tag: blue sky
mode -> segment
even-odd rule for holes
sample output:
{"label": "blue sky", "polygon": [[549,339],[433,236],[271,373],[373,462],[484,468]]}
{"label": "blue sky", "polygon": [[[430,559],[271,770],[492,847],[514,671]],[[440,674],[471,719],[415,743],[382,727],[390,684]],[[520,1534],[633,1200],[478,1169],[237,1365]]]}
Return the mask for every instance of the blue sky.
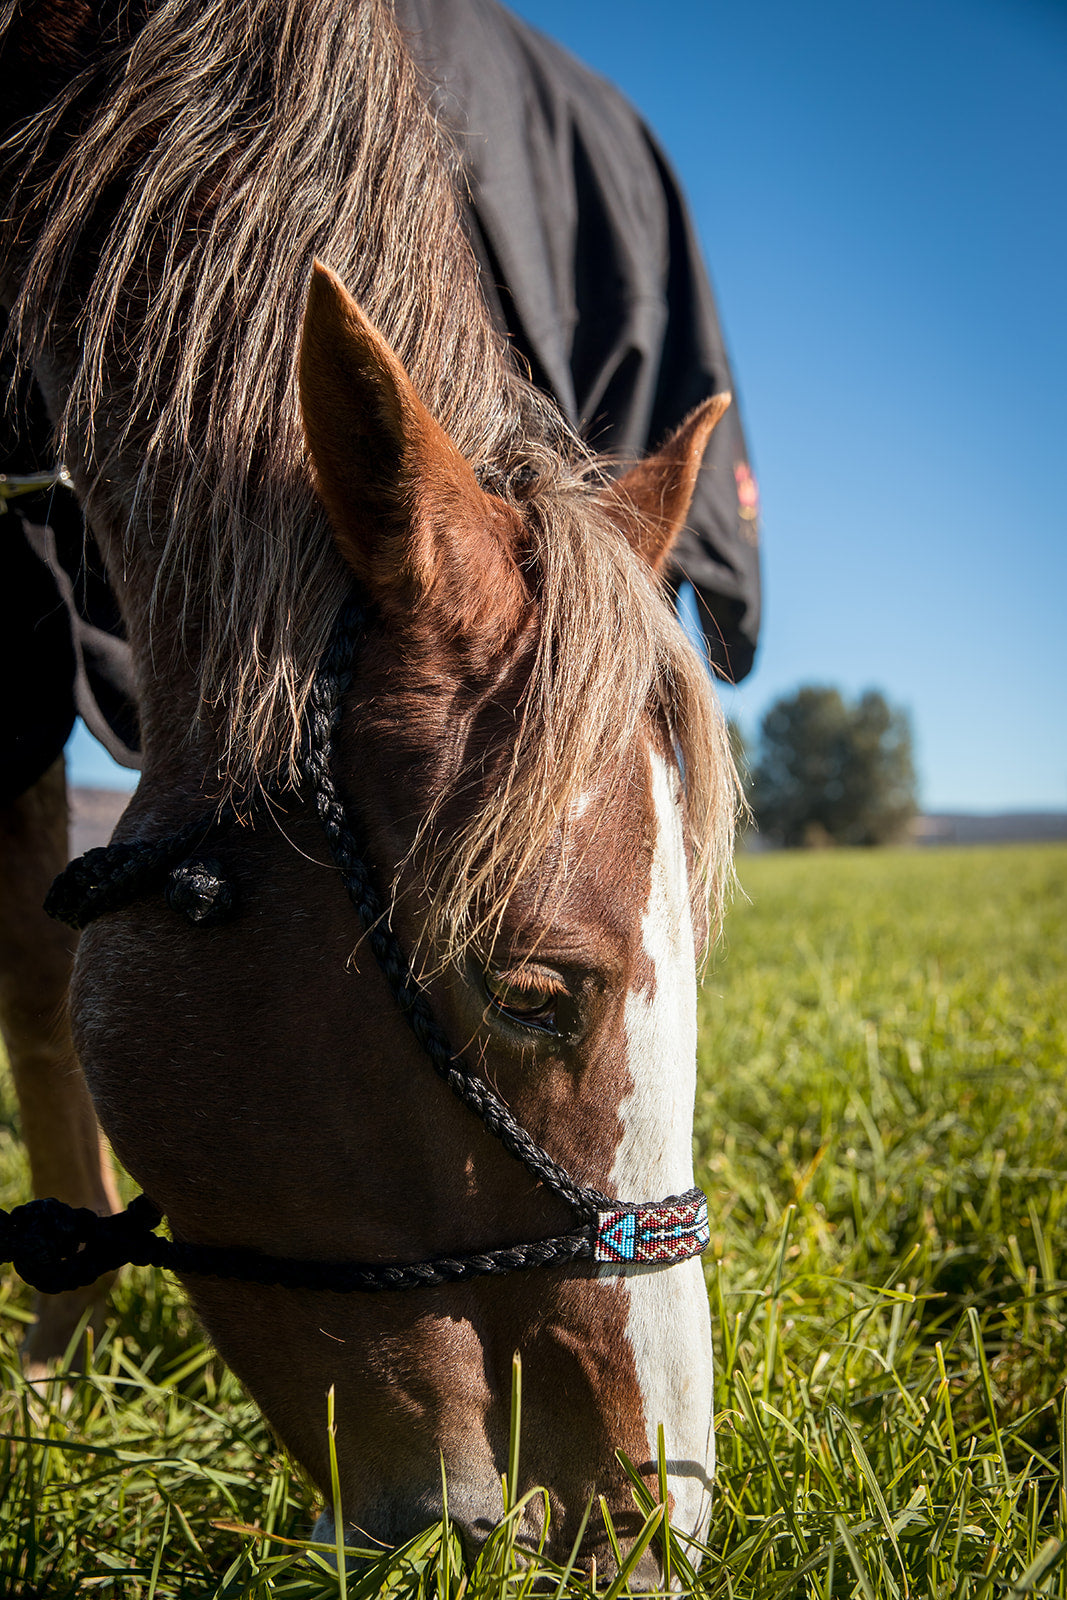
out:
{"label": "blue sky", "polygon": [[[802,683],[834,683],[850,694],[874,685],[912,713],[923,803],[927,809],[1067,808],[1067,538],[1067,8],[1051,0],[739,0],[519,0],[514,8],[624,88],[658,133],[687,191],[715,283],[763,502],[766,613],[757,669],[727,704],[751,734],[769,702]],[[74,770],[80,781],[113,781],[85,761],[87,735],[76,742]]]}

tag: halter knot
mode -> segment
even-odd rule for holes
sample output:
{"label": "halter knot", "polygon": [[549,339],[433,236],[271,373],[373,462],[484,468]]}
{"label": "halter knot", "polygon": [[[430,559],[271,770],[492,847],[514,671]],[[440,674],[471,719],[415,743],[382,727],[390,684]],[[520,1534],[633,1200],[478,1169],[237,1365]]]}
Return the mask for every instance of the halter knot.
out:
{"label": "halter knot", "polygon": [[216,926],[228,920],[236,911],[238,898],[235,884],[225,874],[222,865],[214,857],[190,857],[171,871],[165,893],[166,902],[171,909],[182,914],[192,923],[201,927]]}
{"label": "halter knot", "polygon": [[140,1195],[121,1214],[103,1217],[88,1208],[72,1208],[53,1198],[40,1199],[0,1213],[0,1261],[9,1261],[19,1276],[40,1292],[52,1294],[85,1286],[130,1260],[150,1265],[153,1255],[150,1241],[160,1245],[151,1232],[161,1219],[161,1212],[147,1196]]}

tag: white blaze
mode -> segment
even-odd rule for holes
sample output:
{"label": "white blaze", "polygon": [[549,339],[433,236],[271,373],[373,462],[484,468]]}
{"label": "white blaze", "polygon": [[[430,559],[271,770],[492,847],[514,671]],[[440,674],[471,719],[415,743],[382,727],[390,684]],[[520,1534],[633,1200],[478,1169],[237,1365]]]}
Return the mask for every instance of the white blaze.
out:
{"label": "white blaze", "polygon": [[[620,1199],[658,1200],[693,1187],[692,1128],[696,1078],[696,961],[677,771],[663,757],[652,753],[652,784],[656,829],[649,901],[642,922],[643,945],[653,970],[651,991],[629,993],[624,1010],[631,1092],[621,1107],[623,1130],[612,1173]],[[670,1489],[674,1499],[673,1521],[681,1532],[702,1533],[710,1511],[711,1476],[714,1466],[712,1349],[708,1300],[699,1259],[669,1267],[632,1267],[624,1270],[630,1303],[627,1330],[643,1399],[650,1461],[657,1457],[657,1425],[663,1423]]]}

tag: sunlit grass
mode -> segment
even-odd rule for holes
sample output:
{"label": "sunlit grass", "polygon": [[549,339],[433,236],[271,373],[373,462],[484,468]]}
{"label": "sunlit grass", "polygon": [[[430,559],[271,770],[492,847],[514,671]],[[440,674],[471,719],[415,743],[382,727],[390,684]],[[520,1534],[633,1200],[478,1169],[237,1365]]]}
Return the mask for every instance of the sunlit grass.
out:
{"label": "sunlit grass", "polygon": [[[718,1358],[719,1467],[715,1509],[698,1590],[712,1596],[1066,1596],[1067,1286],[1065,1281],[1067,849],[1035,847],[929,853],[790,855],[745,860],[741,876],[750,897],[731,913],[726,951],[704,986],[696,1173],[710,1195],[713,1236],[707,1262]],[[129,1270],[116,1288],[115,1313],[82,1375],[29,1388],[17,1367],[16,1344],[30,1302],[10,1280],[0,1290],[0,1595],[229,1596],[438,1595],[482,1597],[530,1593],[588,1596],[590,1584],[574,1568],[533,1561],[518,1548],[516,1505],[471,1570],[448,1523],[339,1573],[335,1552],[306,1550],[317,1497],[276,1446],[251,1402],[204,1344],[171,1279]],[[664,1531],[657,1501],[637,1479],[634,1491],[649,1541],[670,1541],[673,1576],[691,1589],[696,1552]],[[8,1099],[0,1125],[0,1204],[12,1205],[29,1193]],[[515,1435],[505,1476],[517,1482]]]}
{"label": "sunlit grass", "polygon": [[697,1124],[698,1176],[709,1192],[713,1225],[712,1301],[720,1350],[719,1490],[712,1534],[711,1592],[757,1594],[1002,1594],[1034,1587],[1063,1594],[1063,1420],[1067,1349],[1062,1276],[1067,1054],[1067,851],[1055,847],[763,858],[745,861],[742,878],[752,902],[734,908],[725,958],[706,984]]}

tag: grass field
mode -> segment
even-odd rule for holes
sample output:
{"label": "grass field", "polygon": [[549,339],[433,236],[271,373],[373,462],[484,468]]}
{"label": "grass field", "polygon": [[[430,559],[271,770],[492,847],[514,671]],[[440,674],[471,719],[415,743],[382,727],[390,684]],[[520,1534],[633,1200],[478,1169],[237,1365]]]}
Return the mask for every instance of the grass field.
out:
{"label": "grass field", "polygon": [[[1067,848],[1052,846],[916,853],[835,853],[745,858],[724,952],[704,985],[696,1172],[710,1196],[713,1236],[707,1262],[719,1364],[719,1468],[716,1510],[698,1590],[707,1596],[1012,1597],[1067,1594],[1067,1141]],[[29,1301],[9,1283],[0,1294],[4,1386],[0,1404],[0,1595],[323,1596],[339,1592],[337,1574],[269,1536],[306,1537],[313,1499],[233,1380],[204,1346],[169,1280],[128,1272],[87,1377],[33,1394],[19,1376],[15,1346]],[[528,1593],[534,1571],[515,1559],[506,1527],[473,1573],[461,1576],[455,1544],[439,1529],[346,1587],[349,1594],[444,1592],[476,1596]],[[29,1193],[9,1095],[0,1113],[0,1203],[9,1207]],[[247,1536],[218,1524],[255,1524],[263,1533]],[[588,1594],[571,1574],[558,1593]]]}

